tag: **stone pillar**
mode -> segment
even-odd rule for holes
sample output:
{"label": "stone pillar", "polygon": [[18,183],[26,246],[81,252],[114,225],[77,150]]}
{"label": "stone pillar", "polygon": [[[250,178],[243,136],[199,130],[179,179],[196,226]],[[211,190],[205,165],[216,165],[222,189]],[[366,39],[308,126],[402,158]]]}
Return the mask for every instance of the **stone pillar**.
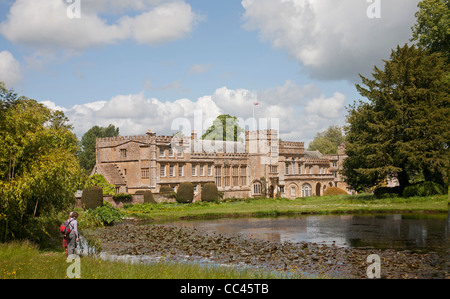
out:
{"label": "stone pillar", "polygon": [[153,134],[149,137],[151,138],[150,143],[150,187],[151,189],[155,189],[157,185],[157,160],[156,155],[157,151],[156,140],[156,134]]}

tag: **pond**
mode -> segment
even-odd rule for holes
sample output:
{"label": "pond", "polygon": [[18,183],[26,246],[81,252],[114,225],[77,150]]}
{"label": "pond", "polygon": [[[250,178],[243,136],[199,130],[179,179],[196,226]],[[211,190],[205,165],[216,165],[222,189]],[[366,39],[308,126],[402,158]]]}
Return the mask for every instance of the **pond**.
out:
{"label": "pond", "polygon": [[282,243],[286,241],[294,242],[306,242],[362,249],[366,248],[404,250],[409,250],[415,252],[436,252],[441,253],[445,251],[447,245],[448,229],[447,214],[384,214],[382,215],[314,215],[291,217],[261,218],[227,218],[211,220],[187,220],[164,223],[176,226],[195,227],[220,233],[233,234],[243,234],[249,237]]}

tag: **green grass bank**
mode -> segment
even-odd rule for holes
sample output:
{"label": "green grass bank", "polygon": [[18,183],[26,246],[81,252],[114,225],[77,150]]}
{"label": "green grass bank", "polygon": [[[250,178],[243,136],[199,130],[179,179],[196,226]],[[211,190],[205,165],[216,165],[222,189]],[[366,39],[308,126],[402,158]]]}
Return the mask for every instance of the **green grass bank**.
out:
{"label": "green grass bank", "polygon": [[197,202],[189,204],[171,203],[148,204],[126,205],[123,210],[125,217],[132,217],[156,220],[171,220],[193,218],[239,217],[282,216],[309,214],[334,214],[357,213],[409,213],[416,212],[439,213],[448,213],[448,195],[424,197],[394,198],[376,199],[372,194],[360,194],[356,195],[329,196],[298,198],[294,200],[286,199],[231,199],[220,202]]}
{"label": "green grass bank", "polygon": [[[198,279],[267,279],[290,278],[305,278],[300,274],[290,275],[281,273],[277,273],[254,269],[235,268],[214,266],[203,266],[199,264],[191,263],[191,264],[168,262],[159,262],[147,265],[141,264],[129,264],[121,262],[114,262],[106,261],[91,257],[81,257],[80,264],[80,279],[87,279]],[[60,252],[40,251],[37,246],[27,241],[0,244],[0,279],[63,279],[68,278],[67,273],[67,269],[72,264],[67,262],[64,253]]]}

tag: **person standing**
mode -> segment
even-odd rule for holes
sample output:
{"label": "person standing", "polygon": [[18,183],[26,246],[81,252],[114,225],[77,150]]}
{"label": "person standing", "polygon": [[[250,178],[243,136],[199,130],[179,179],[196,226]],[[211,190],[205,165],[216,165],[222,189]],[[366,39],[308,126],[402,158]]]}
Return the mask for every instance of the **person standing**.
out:
{"label": "person standing", "polygon": [[70,233],[67,237],[67,256],[70,256],[71,254],[75,254],[75,250],[77,246],[77,242],[79,241],[79,237],[77,220],[78,216],[79,216],[77,212],[71,212],[69,215],[69,219]]}

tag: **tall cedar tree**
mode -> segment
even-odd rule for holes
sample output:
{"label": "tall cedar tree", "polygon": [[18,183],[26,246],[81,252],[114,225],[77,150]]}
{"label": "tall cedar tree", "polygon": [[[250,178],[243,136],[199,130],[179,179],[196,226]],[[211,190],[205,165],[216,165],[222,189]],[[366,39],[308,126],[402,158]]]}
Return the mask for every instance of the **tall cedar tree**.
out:
{"label": "tall cedar tree", "polygon": [[384,181],[388,175],[397,173],[400,185],[403,188],[409,184],[411,177],[421,176],[426,180],[443,184],[448,182],[450,131],[449,113],[450,109],[449,101],[450,83],[445,79],[449,70],[440,54],[412,46],[405,45],[392,51],[390,60],[385,62],[384,71],[375,67],[372,80],[361,76],[362,82],[366,87],[356,85],[360,94],[367,99],[349,107],[347,118],[349,125],[346,129],[346,150],[348,157],[343,164],[343,173],[350,185],[358,189],[374,186]]}

